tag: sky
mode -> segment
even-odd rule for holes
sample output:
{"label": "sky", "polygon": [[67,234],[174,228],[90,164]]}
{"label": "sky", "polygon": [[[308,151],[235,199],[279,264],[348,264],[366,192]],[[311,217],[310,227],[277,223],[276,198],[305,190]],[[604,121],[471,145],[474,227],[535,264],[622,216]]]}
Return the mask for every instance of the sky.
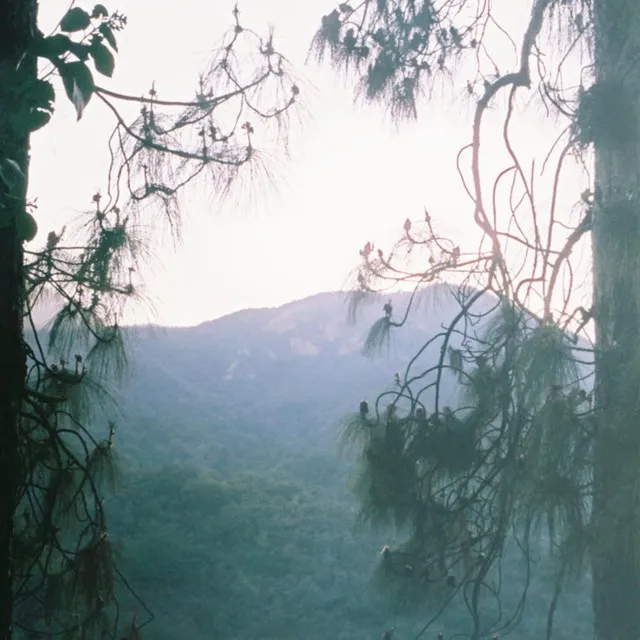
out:
{"label": "sky", "polygon": [[[307,114],[300,125],[295,127],[290,138],[290,156],[280,164],[275,175],[276,193],[258,194],[249,205],[238,206],[233,200],[220,204],[212,200],[209,185],[203,181],[190,190],[183,208],[185,220],[182,243],[175,249],[163,245],[159,259],[145,273],[145,287],[154,309],[136,309],[126,320],[186,327],[248,307],[275,306],[319,292],[344,288],[359,259],[359,251],[368,240],[384,246],[397,237],[406,217],[421,219],[426,206],[442,234],[457,237],[462,245],[475,242],[471,205],[460,185],[455,162],[458,149],[470,140],[472,105],[459,97],[464,78],[450,91],[444,90],[422,110],[418,122],[394,126],[379,107],[353,105],[353,90],[326,65],[305,64],[308,47],[323,15],[334,8],[334,1],[241,0],[242,23],[264,33],[273,25],[277,49],[284,53],[309,90],[301,95]],[[101,83],[107,88],[139,95],[154,83],[162,99],[188,99],[193,95],[199,71],[231,22],[233,3],[227,0],[154,0],[116,0],[107,7],[127,14],[129,24],[120,37],[114,77]],[[60,227],[91,206],[91,195],[106,187],[107,139],[114,122],[97,100],[90,103],[80,123],[67,101],[60,99],[53,122],[33,136],[30,195],[38,198],[39,238]],[[555,138],[557,128],[532,111],[523,117],[519,141],[526,152],[533,155]],[[524,3],[502,0],[503,16],[517,37],[529,16]],[[41,28],[53,27],[69,6],[68,0],[49,0],[40,3]],[[496,49],[512,67],[516,64],[507,42],[496,39]],[[500,134],[501,112],[489,113],[489,133]],[[485,162],[498,171],[504,158],[490,150]]]}

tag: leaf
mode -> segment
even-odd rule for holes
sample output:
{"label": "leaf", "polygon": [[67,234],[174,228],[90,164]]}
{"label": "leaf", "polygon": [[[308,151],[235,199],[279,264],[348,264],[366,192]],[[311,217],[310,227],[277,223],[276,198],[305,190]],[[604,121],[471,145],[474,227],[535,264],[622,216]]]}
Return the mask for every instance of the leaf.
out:
{"label": "leaf", "polygon": [[53,111],[53,104],[56,100],[56,92],[51,81],[38,78],[35,85],[34,95],[38,97],[38,106],[48,110]]}
{"label": "leaf", "polygon": [[81,62],[85,62],[89,58],[89,54],[90,46],[82,43],[78,43],[71,41],[69,48],[69,51],[78,58]]}
{"label": "leaf", "polygon": [[18,106],[10,112],[9,117],[16,131],[25,132],[37,131],[48,123],[54,111],[55,91],[51,82],[43,79],[35,79],[23,84],[19,89],[21,98]]}
{"label": "leaf", "polygon": [[99,27],[99,31],[100,33],[112,48],[114,51],[118,51],[117,43],[112,28],[106,23],[102,23]]}
{"label": "leaf", "polygon": [[111,77],[113,73],[115,65],[115,60],[113,55],[109,49],[100,41],[94,41],[90,49],[90,55],[92,56],[97,71],[103,75]]}
{"label": "leaf", "polygon": [[95,87],[93,77],[89,68],[83,62],[72,62],[59,65],[59,69],[67,96],[75,106],[78,120],[82,117],[82,114],[92,95]]}
{"label": "leaf", "polygon": [[17,219],[16,225],[18,237],[24,242],[29,242],[33,240],[37,234],[38,228],[35,218],[28,212],[23,212]]}
{"label": "leaf", "polygon": [[55,35],[44,38],[37,43],[36,55],[49,59],[61,57],[65,53],[70,50],[72,42],[68,36],[61,34],[55,34]]}
{"label": "leaf", "polygon": [[16,112],[10,115],[13,126],[19,131],[24,132],[34,132],[48,124],[51,118],[51,112],[42,109],[30,108],[26,108],[20,111]]}
{"label": "leaf", "polygon": [[55,97],[55,91],[51,82],[43,79],[37,79],[34,85],[32,93],[34,100],[34,106],[52,113],[54,109]]}
{"label": "leaf", "polygon": [[75,32],[83,30],[90,26],[91,22],[91,19],[88,13],[84,10],[78,7],[73,7],[65,14],[60,23],[60,29],[65,32]]}
{"label": "leaf", "polygon": [[34,132],[40,129],[48,124],[51,118],[51,113],[43,110],[34,110],[31,114],[30,131]]}
{"label": "leaf", "polygon": [[95,19],[100,18],[108,18],[109,13],[105,6],[101,4],[96,4],[93,9],[91,17]]}

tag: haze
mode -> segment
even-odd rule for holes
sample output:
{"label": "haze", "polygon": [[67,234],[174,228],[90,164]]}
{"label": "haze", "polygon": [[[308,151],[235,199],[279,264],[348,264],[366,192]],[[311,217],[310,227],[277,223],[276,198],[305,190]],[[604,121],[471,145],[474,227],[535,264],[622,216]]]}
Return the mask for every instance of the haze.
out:
{"label": "haze", "polygon": [[[162,244],[161,260],[145,274],[146,288],[156,310],[152,315],[147,307],[130,310],[127,322],[152,322],[164,325],[194,325],[246,307],[274,306],[315,293],[344,288],[365,242],[388,243],[396,237],[406,217],[421,218],[426,205],[442,233],[457,237],[462,245],[475,242],[471,207],[457,176],[455,160],[458,149],[469,141],[471,103],[462,99],[459,91],[441,90],[422,111],[419,123],[407,123],[396,129],[377,108],[353,105],[352,90],[325,65],[305,64],[309,44],[322,16],[336,6],[332,0],[309,0],[305,2],[245,0],[240,3],[243,24],[266,33],[269,25],[275,26],[277,48],[286,55],[300,76],[307,115],[292,130],[288,159],[278,149],[271,149],[278,157],[272,190],[257,190],[249,204],[239,207],[234,199],[219,204],[202,181],[188,192],[183,209],[186,221],[182,243],[176,251]],[[107,7],[127,14],[130,24],[121,36],[115,76],[106,87],[138,95],[147,91],[153,80],[162,99],[189,99],[193,94],[199,69],[205,66],[209,53],[230,24],[233,2],[193,0],[144,2],[116,0]],[[91,205],[91,195],[106,186],[107,139],[114,121],[98,101],[93,101],[78,124],[71,106],[60,98],[53,123],[34,136],[30,195],[38,198],[40,232],[37,243]],[[530,158],[547,148],[557,134],[556,126],[540,118],[540,112],[530,111],[519,126],[520,151]],[[68,1],[50,0],[41,3],[41,24],[52,28],[68,6]],[[512,24],[528,17],[516,4],[507,0],[502,15]],[[517,63],[508,43],[496,43],[509,67]],[[501,168],[501,153],[489,153],[484,162],[492,170]],[[494,113],[495,133],[500,134],[501,113]],[[575,199],[575,182],[568,195]]]}

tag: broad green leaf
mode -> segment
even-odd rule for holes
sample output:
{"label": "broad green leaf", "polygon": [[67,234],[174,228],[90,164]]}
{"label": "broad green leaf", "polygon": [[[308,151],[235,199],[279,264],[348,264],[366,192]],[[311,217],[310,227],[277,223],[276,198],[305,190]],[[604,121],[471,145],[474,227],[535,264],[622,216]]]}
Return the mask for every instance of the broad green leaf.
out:
{"label": "broad green leaf", "polygon": [[34,239],[37,234],[38,228],[37,223],[33,215],[28,212],[25,212],[18,216],[16,226],[18,235],[21,241],[25,242],[29,242]]}
{"label": "broad green leaf", "polygon": [[91,97],[95,87],[93,77],[87,65],[81,62],[72,62],[59,65],[59,69],[67,95],[76,108],[78,121],[82,116],[82,114]]}
{"label": "broad green leaf", "polygon": [[83,30],[90,26],[91,22],[91,19],[88,13],[84,10],[78,7],[73,7],[65,14],[60,23],[60,29],[65,32],[75,32]]}
{"label": "broad green leaf", "polygon": [[70,52],[74,55],[82,62],[86,62],[89,57],[89,45],[75,42],[71,42],[69,49]]}
{"label": "broad green leaf", "polygon": [[99,31],[100,33],[112,48],[114,51],[118,51],[116,39],[112,29],[107,23],[102,23],[99,27]]}
{"label": "broad green leaf", "polygon": [[51,113],[47,111],[43,110],[32,110],[30,117],[30,121],[29,128],[32,133],[42,128],[48,124],[51,118]]}
{"label": "broad green leaf", "polygon": [[109,13],[105,6],[101,4],[96,4],[93,9],[91,17],[95,19],[100,18],[108,18]]}
{"label": "broad green leaf", "polygon": [[22,134],[40,129],[48,123],[54,110],[55,91],[51,82],[43,79],[33,79],[23,83],[17,90],[21,98],[15,108],[7,114],[15,130]]}
{"label": "broad green leaf", "polygon": [[51,82],[43,79],[36,79],[28,92],[28,104],[30,108],[53,113],[55,100],[55,91]]}
{"label": "broad green leaf", "polygon": [[115,60],[113,55],[107,47],[101,42],[96,40],[92,44],[90,50],[90,55],[92,56],[97,71],[106,76],[111,77],[113,73],[115,64]]}
{"label": "broad green leaf", "polygon": [[33,132],[47,125],[51,118],[51,112],[43,109],[34,108],[26,106],[24,109],[15,112],[10,115],[11,121],[16,130],[22,132]]}
{"label": "broad green leaf", "polygon": [[62,57],[61,56],[69,50],[72,42],[68,36],[61,34],[57,34],[41,39],[37,44],[36,54],[40,56],[49,59]]}

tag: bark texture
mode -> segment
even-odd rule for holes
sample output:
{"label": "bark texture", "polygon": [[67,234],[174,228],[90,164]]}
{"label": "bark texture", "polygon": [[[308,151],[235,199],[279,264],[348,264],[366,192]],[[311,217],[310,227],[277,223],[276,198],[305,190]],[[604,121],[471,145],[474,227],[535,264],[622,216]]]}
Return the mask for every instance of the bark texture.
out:
{"label": "bark texture", "polygon": [[640,2],[636,0],[594,0],[596,81],[604,90],[607,118],[597,121],[594,225],[593,229],[596,327],[598,351],[596,370],[597,431],[594,466],[593,541],[593,602],[596,640],[640,640],[640,341],[637,336],[640,329],[640,66],[637,61],[640,48]]}
{"label": "bark texture", "polygon": [[[29,153],[29,132],[24,131],[16,117],[16,103],[26,82],[37,77],[36,61],[26,53],[30,43],[36,32],[37,4],[36,0],[0,0],[0,167],[5,178],[0,180],[0,640],[9,640],[12,636],[13,603],[12,558],[13,523],[20,473],[20,457],[18,447],[18,422],[25,380],[25,357],[22,342],[22,316],[23,262],[22,246],[17,233],[16,220],[25,210]],[[23,174],[12,172],[7,159],[19,166]]]}

